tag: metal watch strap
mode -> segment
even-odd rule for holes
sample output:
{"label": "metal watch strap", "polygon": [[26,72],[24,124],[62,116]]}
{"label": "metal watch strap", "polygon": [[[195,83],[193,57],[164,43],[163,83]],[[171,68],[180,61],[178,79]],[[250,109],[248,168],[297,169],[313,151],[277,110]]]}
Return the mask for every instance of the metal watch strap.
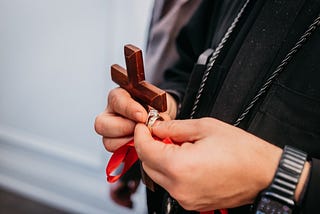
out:
{"label": "metal watch strap", "polygon": [[294,205],[294,197],[295,191],[301,175],[305,163],[307,159],[307,154],[304,152],[290,146],[285,146],[276,172],[273,180],[267,191],[270,196],[273,196],[287,203],[287,204]]}

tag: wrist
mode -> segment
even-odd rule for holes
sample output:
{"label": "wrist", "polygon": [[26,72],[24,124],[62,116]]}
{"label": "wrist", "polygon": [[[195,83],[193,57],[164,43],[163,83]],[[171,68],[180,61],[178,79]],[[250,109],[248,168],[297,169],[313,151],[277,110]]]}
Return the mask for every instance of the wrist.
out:
{"label": "wrist", "polygon": [[[282,151],[282,149],[271,144],[269,144],[269,146],[265,148],[264,147],[265,154],[261,157],[264,157],[264,164],[259,167],[259,175],[263,177],[260,179],[261,183],[260,183],[258,192],[256,193],[258,194],[269,186],[271,185],[272,181],[277,170],[278,165],[281,157]],[[259,179],[258,175],[257,178]],[[260,170],[262,169],[263,171]]]}
{"label": "wrist", "polygon": [[282,153],[279,163],[272,181],[268,187],[260,193],[258,197],[254,206],[254,213],[262,213],[271,209],[277,212],[281,212],[292,213],[292,211],[296,209],[299,203],[299,199],[302,198],[305,187],[305,185],[308,181],[308,177],[310,169],[310,163],[307,162],[307,155],[306,153],[295,148],[289,146],[285,146]]}
{"label": "wrist", "polygon": [[302,200],[304,192],[305,186],[307,185],[310,172],[311,166],[310,162],[307,161],[304,166],[300,179],[297,185],[296,191],[294,196],[295,200],[295,201],[299,203]]}

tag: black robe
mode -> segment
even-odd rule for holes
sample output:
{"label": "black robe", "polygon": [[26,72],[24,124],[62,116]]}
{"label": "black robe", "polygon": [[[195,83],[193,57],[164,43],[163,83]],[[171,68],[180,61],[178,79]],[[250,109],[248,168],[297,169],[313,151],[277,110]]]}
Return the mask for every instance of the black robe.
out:
{"label": "black robe", "polygon": [[[228,123],[233,124],[268,78],[285,57],[320,12],[320,0],[298,0],[294,1],[286,0],[251,0],[243,15],[219,56],[209,76],[198,106],[195,116],[197,118],[208,116],[217,118]],[[320,58],[320,28],[318,28],[284,68],[278,77],[272,81],[271,85],[240,124],[239,127],[277,146],[291,145],[308,153],[312,159],[312,167],[307,189],[302,205],[302,213],[313,213],[317,210],[316,205],[320,200],[317,196],[320,192]],[[208,48],[215,48],[245,1],[220,0],[204,0],[191,20],[181,32],[178,38],[177,43],[180,59],[174,66],[166,71],[165,78],[162,88],[166,89],[182,104],[179,119],[189,118],[198,88],[203,75],[204,65],[196,65],[198,58]],[[149,213],[160,208],[163,191],[148,194]],[[249,213],[248,207],[240,209],[233,209],[228,213]],[[156,213],[162,213],[159,209]]]}

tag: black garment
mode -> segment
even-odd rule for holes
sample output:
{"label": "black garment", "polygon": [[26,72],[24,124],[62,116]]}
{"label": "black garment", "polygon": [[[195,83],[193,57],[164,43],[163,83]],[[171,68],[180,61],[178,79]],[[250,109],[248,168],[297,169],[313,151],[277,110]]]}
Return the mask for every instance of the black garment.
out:
{"label": "black garment", "polygon": [[[256,1],[252,0],[249,4],[231,37],[224,48],[210,74],[195,116],[199,117],[210,116],[232,124],[252,99],[267,78],[274,70],[320,12],[320,0],[298,0],[294,1],[284,0]],[[268,91],[258,102],[245,120],[241,122],[240,127],[269,142],[280,147],[290,145],[305,151],[313,158],[310,179],[305,197],[303,201],[301,213],[314,213],[320,198],[315,195],[320,192],[319,178],[320,174],[320,99],[320,31],[318,28],[311,37],[285,68],[278,78],[274,81]],[[193,68],[200,54],[210,47],[215,47],[232,21],[237,11],[242,5],[243,1],[204,0],[199,9],[186,27],[182,30],[177,42],[180,58],[176,65],[167,71],[162,87],[175,93],[182,103],[180,119],[189,118],[193,104],[203,73]],[[240,209],[233,209],[228,213],[249,213],[248,207]],[[231,8],[232,13],[227,13],[226,8]],[[183,211],[179,213],[187,213]]]}

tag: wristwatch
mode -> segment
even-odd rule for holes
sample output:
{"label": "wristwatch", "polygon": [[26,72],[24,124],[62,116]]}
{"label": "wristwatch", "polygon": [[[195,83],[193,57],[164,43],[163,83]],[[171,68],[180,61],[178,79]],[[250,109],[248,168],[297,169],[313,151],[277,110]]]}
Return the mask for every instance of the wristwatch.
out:
{"label": "wristwatch", "polygon": [[279,163],[278,167],[272,182],[270,186],[265,190],[260,193],[255,202],[253,206],[253,213],[258,214],[272,214],[270,213],[279,214],[277,213],[286,214],[292,214],[296,207],[296,203],[294,197],[295,191],[305,163],[307,159],[307,154],[304,152],[295,148],[289,146],[285,146],[281,157]]}

